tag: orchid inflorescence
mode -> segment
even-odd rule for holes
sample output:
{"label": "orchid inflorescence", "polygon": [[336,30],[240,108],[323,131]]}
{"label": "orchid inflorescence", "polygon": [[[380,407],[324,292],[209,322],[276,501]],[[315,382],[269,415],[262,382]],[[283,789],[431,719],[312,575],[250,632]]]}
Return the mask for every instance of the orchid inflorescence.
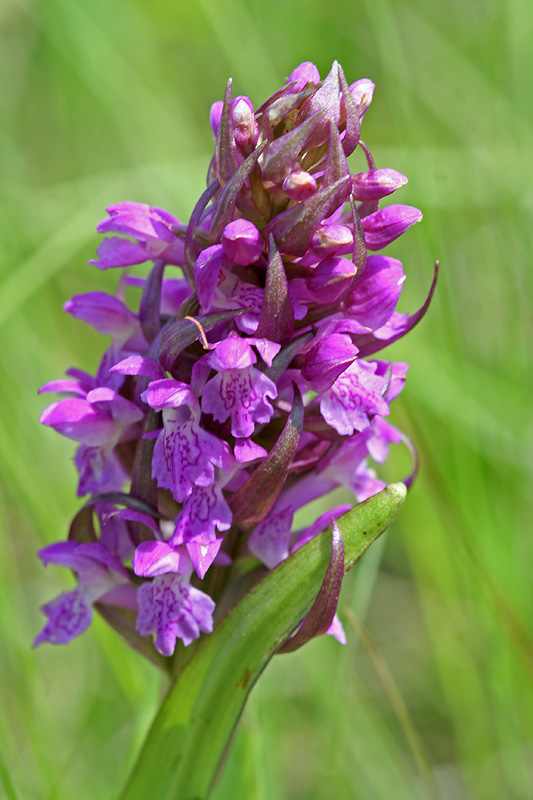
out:
{"label": "orchid inflorescence", "polygon": [[[74,460],[79,474],[78,496],[91,496],[72,523],[69,539],[40,550],[41,561],[70,567],[78,577],[77,587],[44,606],[47,622],[35,642],[67,643],[90,625],[94,606],[137,649],[171,657],[178,638],[185,646],[212,629],[215,605],[232,584],[261,562],[270,571],[350,507],[336,506],[305,530],[292,530],[295,512],[342,486],[360,503],[385,487],[368,462],[384,463],[391,445],[407,438],[387,421],[390,403],[403,389],[408,365],[369,358],[407,333],[424,316],[434,288],[421,309],[411,316],[395,311],[405,277],[400,260],[376,254],[422,218],[418,208],[394,204],[378,209],[379,200],[406,184],[407,178],[393,169],[376,169],[371,153],[360,137],[362,119],[372,100],[374,85],[366,78],[349,85],[337,62],[323,81],[313,63],[298,65],[280,89],[255,111],[249,97],[232,97],[231,80],[210,114],[216,144],[204,191],[186,225],[164,210],[129,201],[110,206],[98,230],[108,236],[91,263],[104,270],[153,262],[146,279],[124,271],[116,297],[102,292],[75,295],[64,309],[112,339],[95,376],[71,368],[66,379],[47,383],[40,391],[66,395],[42,411],[41,422],[79,443]],[[346,158],[359,146],[369,169],[351,175]],[[140,289],[139,312],[130,311],[123,298]],[[335,616],[327,630],[344,642],[342,626]]]}

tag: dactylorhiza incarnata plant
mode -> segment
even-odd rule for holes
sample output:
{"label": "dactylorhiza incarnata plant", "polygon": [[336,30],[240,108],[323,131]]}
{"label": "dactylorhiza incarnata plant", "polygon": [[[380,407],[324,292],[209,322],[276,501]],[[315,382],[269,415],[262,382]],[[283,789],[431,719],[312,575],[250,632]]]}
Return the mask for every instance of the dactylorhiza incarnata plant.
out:
{"label": "dactylorhiza incarnata plant", "polygon": [[[67,379],[48,382],[40,391],[65,395],[42,412],[41,422],[79,443],[74,459],[79,476],[78,496],[90,496],[72,524],[68,540],[41,549],[41,561],[71,568],[77,577],[77,587],[43,606],[47,621],[35,643],[65,644],[90,626],[94,607],[138,650],[176,675],[189,656],[184,648],[206,633],[263,577],[310,542],[335,519],[329,535],[329,567],[315,602],[289,624],[288,650],[325,631],[344,643],[346,637],[335,611],[345,563],[341,533],[348,506],[334,507],[304,530],[293,529],[296,511],[344,486],[360,504],[386,489],[370,462],[384,463],[391,445],[407,439],[387,421],[392,400],[403,390],[408,365],[377,358],[375,354],[413,329],[428,308],[435,282],[424,305],[411,316],[395,311],[405,277],[400,260],[378,253],[423,217],[417,208],[395,204],[379,208],[379,201],[404,185],[408,178],[393,169],[378,169],[360,135],[362,120],[372,100],[374,85],[366,78],[349,85],[337,62],[323,81],[313,63],[302,63],[257,111],[248,97],[232,97],[231,80],[210,113],[216,148],[207,173],[207,187],[185,224],[165,210],[132,201],[111,205],[97,231],[107,235],[98,249],[97,268],[122,270],[116,297],[99,291],[73,296],[64,310],[112,338],[95,376],[70,368]],[[351,175],[346,157],[360,147],[369,168]],[[141,293],[137,311],[130,310],[124,301],[126,290]],[[135,276],[129,268],[152,261],[146,277]]]}

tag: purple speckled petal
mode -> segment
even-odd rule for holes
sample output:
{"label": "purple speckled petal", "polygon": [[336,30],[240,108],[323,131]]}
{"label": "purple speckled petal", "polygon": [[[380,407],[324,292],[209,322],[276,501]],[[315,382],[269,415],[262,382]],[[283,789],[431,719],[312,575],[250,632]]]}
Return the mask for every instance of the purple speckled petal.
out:
{"label": "purple speckled petal", "polygon": [[277,513],[273,513],[255,527],[249,539],[248,544],[250,551],[270,569],[272,569],[288,557],[289,553],[293,512],[292,508],[288,507]]}
{"label": "purple speckled petal", "polygon": [[155,632],[155,648],[165,656],[173,655],[176,641],[179,637],[186,646],[199,637],[200,632],[211,633],[213,626],[212,617],[215,605],[208,595],[190,586],[186,578],[172,574],[166,574],[154,578],[152,582],[143,584],[138,590],[139,613],[137,619],[137,629],[142,637]]}
{"label": "purple speckled petal", "polygon": [[232,513],[222,493],[221,486],[214,483],[208,486],[194,486],[192,491],[186,499],[181,510],[176,519],[176,528],[170,542],[175,545],[202,537],[204,541],[213,541],[215,537],[215,528],[222,532],[231,528]]}
{"label": "purple speckled petal", "polygon": [[152,476],[161,488],[170,489],[177,502],[183,502],[190,494],[194,485],[208,486],[214,481],[214,466],[222,467],[229,451],[228,445],[213,434],[203,429],[193,416],[184,420],[182,412],[169,409],[163,413],[164,426],[155,444],[152,462]]}
{"label": "purple speckled petal", "polygon": [[389,408],[381,393],[384,389],[386,384],[384,378],[375,375],[376,365],[371,363],[357,360],[341,374],[332,387],[320,400],[320,409],[325,421],[335,429],[340,435],[352,435],[355,430],[362,431],[370,425],[369,417],[376,414],[385,415],[389,414]]}
{"label": "purple speckled petal", "polygon": [[77,450],[74,459],[75,464],[79,474],[79,481],[77,493],[80,498],[89,493],[95,494],[101,492],[120,491],[127,480],[128,476],[114,451],[114,442],[106,446],[90,446],[82,444]]}
{"label": "purple speckled petal", "polygon": [[253,367],[247,368],[229,369],[216,375],[205,385],[202,397],[202,412],[211,413],[216,420],[223,422],[230,417],[232,422],[231,430],[234,437],[241,438],[248,438],[254,433],[255,423],[268,423],[274,411],[267,397],[272,399],[277,396],[277,389],[274,383],[265,375]]}
{"label": "purple speckled petal", "polygon": [[92,608],[91,603],[87,601],[83,592],[79,589],[75,589],[67,593],[64,593],[42,607],[42,611],[48,618],[46,625],[36,638],[34,642],[34,647],[46,641],[53,644],[65,644],[85,631],[89,626],[92,620]]}

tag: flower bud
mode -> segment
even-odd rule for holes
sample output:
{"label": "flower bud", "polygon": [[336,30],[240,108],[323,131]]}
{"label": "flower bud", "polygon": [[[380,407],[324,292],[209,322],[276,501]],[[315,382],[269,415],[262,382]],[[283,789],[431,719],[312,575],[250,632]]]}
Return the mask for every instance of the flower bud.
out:
{"label": "flower bud", "polygon": [[319,228],[314,235],[311,244],[313,251],[319,256],[323,258],[327,258],[333,255],[343,255],[352,253],[353,249],[353,235],[351,230],[347,226],[338,224],[326,224]]}
{"label": "flower bud", "polygon": [[312,276],[307,280],[306,285],[309,292],[318,303],[323,304],[332,303],[341,297],[344,292],[348,290],[356,273],[355,267],[352,262],[342,257],[332,257],[321,262],[315,269]]}
{"label": "flower bud", "polygon": [[349,335],[343,334],[330,334],[309,348],[305,355],[302,370],[302,375],[309,383],[314,392],[321,394],[330,389],[333,384],[340,374],[346,370],[355,359],[359,349],[353,344]]}
{"label": "flower bud", "polygon": [[422,219],[422,212],[414,207],[396,204],[385,207],[363,218],[361,222],[365,236],[366,245],[368,249],[373,251],[382,249],[401,235],[410,227]]}
{"label": "flower bud", "polygon": [[359,111],[361,118],[371,104],[375,87],[374,83],[368,79],[360,79],[351,84],[349,88],[353,99]]}
{"label": "flower bud", "polygon": [[222,113],[223,107],[223,101],[217,101],[212,104],[210,112],[210,122],[213,133],[216,139],[216,137]]}
{"label": "flower bud", "polygon": [[257,261],[261,254],[263,249],[263,243],[260,232],[254,224],[244,219],[239,219],[227,224],[222,235],[222,245],[225,254],[233,263],[241,265],[248,265]]}
{"label": "flower bud", "polygon": [[295,81],[294,92],[299,92],[305,89],[310,84],[317,85],[320,81],[320,75],[316,66],[311,62],[303,62],[292,72],[288,79],[288,83]]}
{"label": "flower bud", "polygon": [[252,102],[246,97],[240,96],[233,99],[233,120],[235,131],[235,141],[238,147],[245,149],[253,147],[257,141],[258,133],[258,127],[254,115],[254,110]]}
{"label": "flower bud", "polygon": [[407,183],[407,177],[401,173],[393,169],[376,169],[352,175],[352,193],[355,199],[364,202],[374,200],[378,200],[392,193]]}
{"label": "flower bud", "polygon": [[317,184],[315,178],[309,173],[302,170],[298,170],[287,176],[283,183],[282,187],[291,200],[300,201],[304,201],[317,192]]}

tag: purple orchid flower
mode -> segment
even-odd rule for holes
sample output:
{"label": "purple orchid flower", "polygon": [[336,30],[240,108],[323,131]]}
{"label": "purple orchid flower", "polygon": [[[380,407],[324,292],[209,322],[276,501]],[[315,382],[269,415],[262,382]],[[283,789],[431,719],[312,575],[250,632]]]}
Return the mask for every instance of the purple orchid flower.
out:
{"label": "purple orchid flower", "polygon": [[[97,229],[106,236],[91,263],[102,269],[131,267],[120,280],[117,297],[99,291],[74,296],[64,309],[112,339],[94,376],[72,369],[66,379],[47,383],[41,391],[59,391],[64,397],[44,410],[40,421],[79,444],[75,457],[81,495],[90,494],[101,524],[93,542],[53,545],[40,553],[44,561],[67,565],[78,574],[78,587],[44,607],[49,621],[36,641],[65,642],[88,626],[94,603],[117,601],[136,611],[136,637],[152,637],[158,652],[171,657],[179,640],[185,646],[213,628],[213,609],[227,583],[229,593],[255,560],[272,570],[347,509],[334,508],[301,531],[293,530],[294,514],[320,498],[327,508],[331,492],[343,486],[360,503],[386,486],[378,473],[392,445],[412,443],[388,421],[392,403],[406,384],[407,363],[368,359],[407,333],[424,316],[434,291],[436,274],[426,303],[412,315],[397,311],[405,276],[401,261],[382,251],[423,217],[418,209],[395,203],[380,208],[380,201],[402,188],[408,178],[391,168],[378,168],[360,133],[375,90],[369,78],[349,83],[337,61],[323,80],[314,64],[305,61],[293,70],[285,83],[258,108],[244,95],[233,96],[231,81],[209,115],[215,141],[205,189],[185,225],[164,209],[133,202],[113,204]],[[339,539],[328,580],[334,588],[324,617],[301,627],[300,640],[326,631],[344,643],[345,635],[335,611],[344,559]],[[369,168],[351,175],[347,157],[359,147]],[[138,309],[131,310],[125,302],[126,290],[142,292]],[[148,273],[136,274],[135,266],[153,261]],[[213,598],[197,588],[209,585]]]}
{"label": "purple orchid flower", "polygon": [[41,550],[38,554],[45,566],[54,563],[71,569],[78,575],[78,586],[73,590],[63,594],[43,606],[42,611],[48,618],[46,625],[35,640],[34,646],[47,642],[58,644],[66,644],[73,638],[81,634],[92,622],[92,606],[97,600],[125,607],[131,607],[134,600],[134,591],[132,596],[127,572],[117,557],[113,556],[101,542],[92,542],[84,544],[70,541],[53,544]]}

